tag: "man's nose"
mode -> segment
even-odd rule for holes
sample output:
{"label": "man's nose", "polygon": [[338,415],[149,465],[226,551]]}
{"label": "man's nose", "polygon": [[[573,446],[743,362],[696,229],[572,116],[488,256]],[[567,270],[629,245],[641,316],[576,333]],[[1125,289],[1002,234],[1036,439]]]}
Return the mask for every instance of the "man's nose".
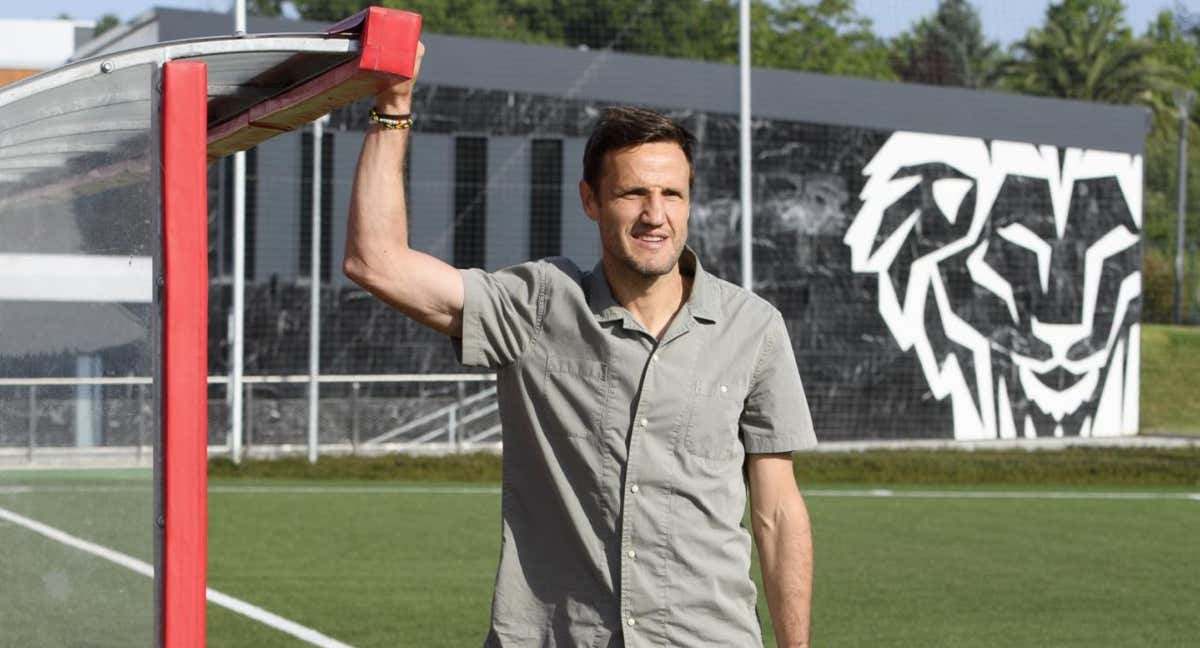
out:
{"label": "man's nose", "polygon": [[666,202],[662,195],[656,192],[652,192],[646,196],[640,218],[644,223],[652,225],[660,225],[666,221]]}

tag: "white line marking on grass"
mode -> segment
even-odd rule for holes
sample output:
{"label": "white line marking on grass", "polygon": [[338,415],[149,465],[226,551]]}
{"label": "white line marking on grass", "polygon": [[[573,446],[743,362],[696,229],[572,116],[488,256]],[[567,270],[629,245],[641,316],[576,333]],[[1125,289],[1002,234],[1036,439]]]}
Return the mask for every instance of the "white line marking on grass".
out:
{"label": "white line marking on grass", "polygon": [[0,486],[0,495],[6,495],[23,494],[32,492],[32,489],[28,486],[22,486]]}
{"label": "white line marking on grass", "polygon": [[206,594],[208,601],[226,608],[284,632],[313,645],[323,648],[351,648],[349,645],[331,638],[317,631],[279,616],[266,610],[207,587]]}
{"label": "white line marking on grass", "polygon": [[[150,578],[154,577],[153,565],[119,552],[72,535],[55,528],[0,507],[0,518],[26,528],[34,532],[71,547],[97,556]],[[352,648],[346,644],[258,607],[207,587],[206,596],[208,601],[253,619],[320,648]]]}

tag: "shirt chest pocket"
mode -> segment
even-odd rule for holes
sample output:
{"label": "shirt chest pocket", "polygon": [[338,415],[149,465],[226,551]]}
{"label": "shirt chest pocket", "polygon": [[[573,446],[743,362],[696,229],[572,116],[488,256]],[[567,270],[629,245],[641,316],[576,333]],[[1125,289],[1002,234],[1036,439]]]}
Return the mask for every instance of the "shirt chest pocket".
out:
{"label": "shirt chest pocket", "polygon": [[737,456],[740,450],[739,429],[738,425],[745,395],[744,390],[738,384],[715,381],[697,380],[693,385],[691,411],[684,441],[685,448],[689,454],[708,459],[726,460]]}
{"label": "shirt chest pocket", "polygon": [[607,397],[607,365],[598,360],[565,357],[550,355],[547,360],[543,390],[547,411],[560,425],[567,437],[590,438],[602,428],[603,405]]}

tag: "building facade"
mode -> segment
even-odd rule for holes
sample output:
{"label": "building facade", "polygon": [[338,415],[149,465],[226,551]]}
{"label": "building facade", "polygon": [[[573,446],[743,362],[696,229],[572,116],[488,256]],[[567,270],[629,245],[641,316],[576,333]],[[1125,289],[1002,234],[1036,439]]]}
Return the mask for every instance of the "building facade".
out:
{"label": "building facade", "polygon": [[[780,308],[788,324],[820,439],[937,438],[978,439],[1132,434],[1137,430],[1141,244],[1141,155],[1148,116],[1141,109],[757,69],[753,78],[754,290]],[[580,208],[577,189],[584,141],[602,106],[629,103],[656,108],[684,123],[699,139],[690,239],[707,269],[732,282],[740,277],[738,175],[737,69],[729,65],[426,34],[429,51],[414,105],[416,120],[407,172],[412,245],[460,267],[499,268],[533,258],[564,255],[586,269],[600,257],[597,232]],[[314,274],[309,261],[313,134],[308,130],[278,136],[248,153],[246,374],[296,374],[307,369],[308,282],[315,273],[322,286],[321,372],[335,374],[428,374],[459,372],[449,346],[351,285],[340,272],[352,175],[370,103],[361,103],[335,113],[322,141],[321,265]],[[212,304],[209,358],[213,375],[227,372],[229,288],[232,274],[231,163],[223,160],[210,168]],[[229,15],[159,9],[80,53],[93,55],[143,42],[229,32]],[[252,31],[319,31],[322,25],[251,20]],[[282,391],[263,395],[281,404],[303,402]],[[330,439],[346,438],[346,426],[331,421]],[[382,429],[395,422],[382,417],[366,425]],[[380,387],[380,402],[397,394]]]}

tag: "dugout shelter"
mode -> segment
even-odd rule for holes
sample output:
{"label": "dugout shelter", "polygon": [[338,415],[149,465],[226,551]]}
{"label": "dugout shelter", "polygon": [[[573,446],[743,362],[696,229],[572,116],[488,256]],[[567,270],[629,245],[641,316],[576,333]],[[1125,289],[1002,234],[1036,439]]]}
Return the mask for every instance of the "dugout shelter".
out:
{"label": "dugout shelter", "polygon": [[[23,511],[0,510],[6,520],[34,531],[38,540],[22,548],[27,573],[44,573],[46,591],[92,588],[81,597],[89,607],[67,621],[52,610],[28,609],[23,627],[4,628],[5,641],[19,646],[51,640],[66,624],[97,619],[96,642],[112,645],[204,646],[205,628],[208,243],[207,164],[301,126],[345,104],[374,93],[376,73],[412,75],[422,18],[416,13],[371,8],[320,33],[202,38],[156,44],[77,61],[0,90],[0,375],[29,389],[30,421],[37,421],[37,398],[57,389],[92,407],[74,407],[74,420],[66,422],[78,445],[92,444],[107,431],[101,422],[117,416],[135,420],[140,440],[153,450],[153,478],[122,484],[136,491],[132,504],[93,521],[97,536],[116,528],[144,528],[144,543],[117,553],[64,534],[36,521],[83,515],[27,499]],[[114,583],[98,573],[72,582],[48,565],[64,543],[138,571],[137,581]],[[101,487],[77,496],[79,506],[105,493]]]}

